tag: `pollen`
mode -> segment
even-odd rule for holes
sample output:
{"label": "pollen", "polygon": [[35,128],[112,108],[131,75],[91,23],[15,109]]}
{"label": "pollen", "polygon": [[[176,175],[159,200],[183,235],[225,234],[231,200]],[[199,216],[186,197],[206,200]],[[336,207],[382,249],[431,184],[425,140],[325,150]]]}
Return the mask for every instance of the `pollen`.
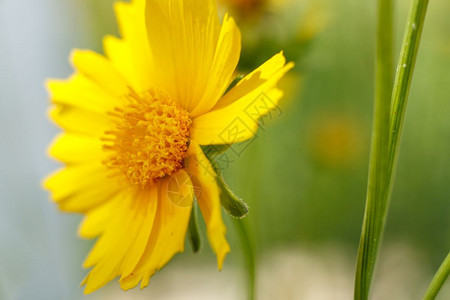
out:
{"label": "pollen", "polygon": [[113,130],[105,132],[103,148],[108,154],[104,164],[116,173],[123,175],[133,185],[144,188],[153,184],[159,179],[172,174],[182,168],[189,144],[189,129],[191,122],[188,112],[180,107],[166,95],[155,91],[149,91],[141,94],[131,91],[127,98],[127,104],[122,107],[118,107],[110,113],[114,120],[116,126]]}

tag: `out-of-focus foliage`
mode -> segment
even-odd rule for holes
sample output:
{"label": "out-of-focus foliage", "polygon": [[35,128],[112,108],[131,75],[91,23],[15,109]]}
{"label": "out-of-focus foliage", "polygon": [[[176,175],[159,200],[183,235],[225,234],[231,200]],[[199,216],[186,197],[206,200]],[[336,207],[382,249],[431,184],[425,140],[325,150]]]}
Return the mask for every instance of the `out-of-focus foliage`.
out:
{"label": "out-of-focus foliage", "polygon": [[322,0],[318,1],[304,0],[305,1],[285,0],[219,0],[219,4],[222,9],[223,13],[228,12],[235,18],[239,25],[244,38],[242,44],[242,53],[239,66],[241,70],[249,70],[265,61],[267,57],[282,50],[284,51],[288,59],[297,61],[305,55],[312,39],[323,29],[329,20],[329,16]]}
{"label": "out-of-focus foliage", "polygon": [[[374,31],[375,7],[353,1],[328,1],[325,7],[328,17],[327,24],[305,48],[295,49],[306,54],[299,61],[302,80],[300,89],[280,106],[282,113],[268,116],[269,129],[260,130],[258,136],[243,154],[235,158],[237,166],[233,166],[227,175],[250,206],[249,221],[253,226],[261,250],[278,243],[297,243],[302,244],[332,242],[342,243],[356,250],[361,226],[366,186],[373,99]],[[450,161],[446,153],[450,152],[448,86],[449,70],[448,41],[445,37],[450,33],[450,27],[443,11],[450,8],[443,0],[430,7],[413,83],[401,149],[398,172],[386,234],[387,241],[400,240],[411,244],[428,254],[431,266],[438,264],[450,246],[450,191],[448,187]],[[397,54],[408,2],[404,1],[396,8],[399,13],[396,38]],[[270,38],[272,31],[263,29]],[[285,48],[287,54],[293,49]]]}

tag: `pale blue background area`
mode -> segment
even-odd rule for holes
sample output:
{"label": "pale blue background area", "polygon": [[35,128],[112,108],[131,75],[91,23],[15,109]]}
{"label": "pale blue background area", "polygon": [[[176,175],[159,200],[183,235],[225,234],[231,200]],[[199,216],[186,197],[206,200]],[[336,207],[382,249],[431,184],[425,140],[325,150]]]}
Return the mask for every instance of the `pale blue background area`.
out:
{"label": "pale blue background area", "polygon": [[84,271],[80,267],[87,242],[80,242],[74,231],[80,217],[58,214],[56,206],[49,201],[47,193],[40,187],[40,182],[45,175],[57,168],[57,164],[48,159],[45,153],[47,146],[58,129],[47,120],[46,113],[48,102],[43,80],[49,77],[67,77],[71,72],[69,64],[64,64],[73,46],[82,44],[78,37],[88,24],[83,22],[83,8],[73,6],[79,1],[43,0],[36,1],[24,0],[2,0],[0,6],[0,194],[0,299],[79,299],[83,290],[71,283],[82,281]]}

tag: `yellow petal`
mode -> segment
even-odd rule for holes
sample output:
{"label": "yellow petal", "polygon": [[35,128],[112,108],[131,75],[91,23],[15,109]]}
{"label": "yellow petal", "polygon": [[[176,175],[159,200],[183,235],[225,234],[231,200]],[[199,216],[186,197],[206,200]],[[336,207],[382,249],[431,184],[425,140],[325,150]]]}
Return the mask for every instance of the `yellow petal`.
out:
{"label": "yellow petal", "polygon": [[[103,47],[105,55],[111,62],[115,68],[130,84],[134,89],[139,91],[142,89],[141,85],[142,83],[138,71],[138,67],[132,54],[132,49],[130,48],[130,44],[125,41],[113,36],[106,36],[103,40]],[[123,2],[119,2],[117,3],[124,4]]]}
{"label": "yellow petal", "polygon": [[225,238],[226,228],[223,222],[222,217],[220,199],[220,191],[216,182],[216,175],[209,161],[203,153],[200,147],[192,141],[189,150],[189,155],[187,161],[187,169],[196,180],[193,180],[196,185],[196,194],[199,205],[207,227],[207,236],[213,250],[216,253],[217,257],[218,268],[221,269],[226,255],[230,250],[229,245]]}
{"label": "yellow petal", "polygon": [[107,225],[117,206],[117,201],[113,201],[120,198],[117,197],[122,197],[122,193],[118,193],[118,194],[114,196],[105,203],[88,211],[82,222],[79,227],[78,232],[79,236],[85,238],[94,238],[101,234],[105,229]]}
{"label": "yellow petal", "polygon": [[44,187],[50,191],[53,200],[58,203],[60,209],[65,211],[76,212],[84,212],[103,203],[109,199],[120,190],[121,186],[117,184],[117,178],[110,178],[109,170],[105,168],[100,161],[90,163],[71,165],[65,167],[51,175],[44,181]]}
{"label": "yellow petal", "polygon": [[[168,178],[161,181],[161,187],[158,199],[158,207],[150,238],[143,254],[139,262],[133,272],[120,278],[121,287],[125,290],[135,287],[141,281],[141,288],[147,285],[151,276],[165,265],[177,253],[184,250],[185,239],[192,207],[193,193],[193,185],[183,169],[175,174]],[[187,199],[179,203],[179,199],[173,196],[173,192],[183,193],[182,195]],[[181,185],[174,185],[170,183],[175,180]],[[176,204],[182,203],[181,207]]]}
{"label": "yellow petal", "polygon": [[148,242],[151,233],[155,218],[156,211],[158,203],[157,199],[158,195],[158,189],[155,188],[153,193],[144,198],[143,197],[143,201],[151,202],[148,206],[146,212],[140,215],[140,217],[144,218],[141,225],[137,228],[140,228],[134,239],[132,239],[133,244],[128,251],[123,263],[123,268],[121,273],[121,277],[127,276],[132,273],[136,266],[139,262],[144,252]]}
{"label": "yellow petal", "polygon": [[158,1],[147,1],[146,12],[146,19],[149,44],[155,59],[155,70],[158,75],[158,85],[183,107],[190,112],[197,114],[214,105],[225,88],[229,81],[238,59],[240,47],[240,36],[233,20],[227,17],[222,32],[217,13],[216,0],[200,0],[184,1],[174,0]]}
{"label": "yellow petal", "polygon": [[98,186],[87,188],[82,192],[70,195],[58,201],[58,206],[61,211],[70,212],[81,213],[85,213],[90,210],[108,201],[118,193],[120,192],[120,187],[119,189],[116,182],[115,186],[108,182],[109,183],[102,186]]}
{"label": "yellow petal", "polygon": [[58,104],[62,104],[75,107],[89,111],[105,115],[108,111],[112,111],[116,107],[121,105],[121,99],[91,80],[83,74],[76,73],[67,80],[48,80],[47,85],[52,102]]}
{"label": "yellow petal", "polygon": [[267,92],[263,92],[254,98],[252,97],[241,98],[242,102],[237,103],[226,108],[205,114],[194,120],[190,129],[191,135],[191,139],[203,145],[216,144],[232,144],[242,142],[253,137],[258,130],[260,118],[276,107],[283,94],[281,90],[274,88]]}
{"label": "yellow petal", "polygon": [[191,112],[191,117],[195,118],[197,116],[209,111],[216,103],[225,91],[229,84],[232,76],[239,60],[241,47],[241,37],[240,32],[234,20],[226,14],[223,23],[217,44],[214,59],[210,64],[208,71],[210,73],[204,75],[209,79],[205,88],[205,92]]}
{"label": "yellow petal", "polygon": [[204,114],[194,119],[191,128],[191,138],[202,145],[213,144],[230,144],[244,141],[254,136],[258,128],[258,119],[276,106],[283,93],[275,87],[277,82],[281,79],[284,74],[293,67],[293,63],[285,64],[284,56],[280,53],[272,58],[264,64],[241,80],[238,84],[225,95],[210,112]]}
{"label": "yellow petal", "polygon": [[126,78],[134,89],[139,92],[149,89],[152,85],[155,74],[153,71],[152,56],[148,45],[146,28],[145,23],[145,0],[134,0],[129,3],[121,2],[117,2],[114,6],[119,26],[119,29],[122,39],[107,37],[104,40],[104,47],[105,53],[119,72]]}
{"label": "yellow petal", "polygon": [[256,69],[242,79],[238,84],[219,100],[217,104],[214,108],[216,110],[224,108],[237,101],[251,92],[257,92],[266,91],[270,89],[279,81],[281,77],[295,65],[289,62],[286,66],[286,60],[282,51],[272,57]]}
{"label": "yellow petal", "polygon": [[49,117],[59,126],[66,131],[79,134],[92,136],[98,138],[103,135],[104,135],[105,131],[110,130],[114,125],[111,118],[105,114],[94,113],[77,107],[60,104],[51,107],[49,111]]}
{"label": "yellow petal", "polygon": [[94,138],[84,135],[75,134],[71,134],[65,133],[57,136],[50,147],[49,152],[51,156],[57,159],[62,162],[67,163],[80,163],[97,160],[103,156],[102,144],[99,138]]}
{"label": "yellow petal", "polygon": [[85,293],[90,293],[98,289],[116,277],[122,274],[131,272],[139,261],[146,246],[153,226],[157,205],[158,186],[152,186],[151,188],[143,190],[140,189],[133,192],[125,193],[119,198],[114,199],[116,205],[111,209],[107,209],[96,212],[103,215],[94,218],[103,219],[106,223],[101,236],[84,263],[85,267],[94,266],[84,281],[86,285]]}
{"label": "yellow petal", "polygon": [[90,50],[79,50],[77,49],[72,51],[71,58],[75,68],[93,82],[104,89],[119,97],[127,94],[129,90],[129,85],[121,75],[117,72],[112,63],[103,56]]}

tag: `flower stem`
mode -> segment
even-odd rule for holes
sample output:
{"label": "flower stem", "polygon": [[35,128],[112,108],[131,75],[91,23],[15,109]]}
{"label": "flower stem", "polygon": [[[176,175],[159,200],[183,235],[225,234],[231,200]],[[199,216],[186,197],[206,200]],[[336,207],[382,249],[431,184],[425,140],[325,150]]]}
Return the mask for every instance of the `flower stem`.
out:
{"label": "flower stem", "polygon": [[450,252],[449,252],[433,278],[427,290],[423,299],[424,300],[430,300],[435,299],[435,298],[439,292],[450,273]]}
{"label": "flower stem", "polygon": [[386,0],[378,0],[377,64],[375,110],[371,157],[370,162],[367,198],[360,243],[355,278],[355,287],[354,296],[356,300],[367,299],[383,233],[388,210],[398,154],[401,134],[403,127],[406,106],[419,45],[428,3],[428,0],[414,0],[408,18],[400,54],[391,101],[387,100],[387,89],[392,81],[391,70],[392,44],[392,1]]}
{"label": "flower stem", "polygon": [[247,274],[248,294],[248,300],[255,300],[255,294],[256,270],[255,257],[252,245],[251,244],[247,230],[243,220],[239,219],[234,219],[234,222],[239,235],[240,240],[242,249],[242,253],[243,253],[245,257]]}

